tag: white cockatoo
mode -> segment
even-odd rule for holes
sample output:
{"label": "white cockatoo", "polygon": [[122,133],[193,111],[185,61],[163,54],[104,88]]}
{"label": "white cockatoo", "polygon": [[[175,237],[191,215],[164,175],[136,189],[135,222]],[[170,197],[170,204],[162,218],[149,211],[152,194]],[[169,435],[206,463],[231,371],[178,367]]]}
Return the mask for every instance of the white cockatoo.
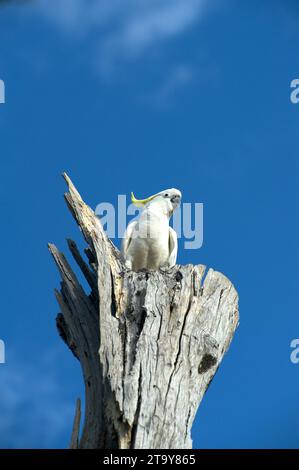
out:
{"label": "white cockatoo", "polygon": [[132,192],[131,195],[131,201],[138,207],[142,207],[143,209],[138,220],[133,220],[127,227],[122,244],[122,255],[124,259],[126,267],[134,271],[145,270],[157,270],[160,268],[171,268],[176,264],[178,244],[177,243],[177,235],[173,228],[169,227],[169,220],[175,209],[179,206],[182,195],[180,191],[174,188],[160,192],[145,199],[141,200],[137,200]]}

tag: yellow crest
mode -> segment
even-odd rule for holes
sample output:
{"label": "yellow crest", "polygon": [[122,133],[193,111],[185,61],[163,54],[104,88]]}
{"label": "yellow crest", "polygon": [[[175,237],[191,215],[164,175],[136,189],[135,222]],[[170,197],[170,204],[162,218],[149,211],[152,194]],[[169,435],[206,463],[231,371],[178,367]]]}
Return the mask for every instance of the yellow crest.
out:
{"label": "yellow crest", "polygon": [[142,207],[144,206],[153,199],[158,195],[156,194],[151,196],[145,199],[136,199],[134,194],[135,193],[131,192],[131,199],[132,203],[138,207]]}

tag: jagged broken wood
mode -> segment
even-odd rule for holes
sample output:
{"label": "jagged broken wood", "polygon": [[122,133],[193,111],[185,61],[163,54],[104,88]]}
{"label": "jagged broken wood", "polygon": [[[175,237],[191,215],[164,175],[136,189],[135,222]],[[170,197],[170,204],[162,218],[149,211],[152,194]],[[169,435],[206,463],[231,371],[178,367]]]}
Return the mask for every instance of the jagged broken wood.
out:
{"label": "jagged broken wood", "polygon": [[90,286],[90,295],[86,294],[65,257],[53,244],[48,245],[62,277],[61,289],[55,293],[61,310],[57,317],[57,327],[61,336],[81,364],[85,385],[85,415],[83,429],[80,436],[80,403],[77,403],[76,413],[70,448],[123,448],[171,449],[192,447],[191,428],[198,407],[229,346],[238,323],[238,298],[234,285],[222,274],[210,268],[205,276],[205,265],[178,265],[166,272],[129,272],[125,270],[118,250],[107,237],[98,218],[84,202],[68,176],[64,174],[69,190],[65,197],[68,206],[83,234],[88,246],[85,251],[89,262],[84,261],[74,241],[68,240],[70,251]]}

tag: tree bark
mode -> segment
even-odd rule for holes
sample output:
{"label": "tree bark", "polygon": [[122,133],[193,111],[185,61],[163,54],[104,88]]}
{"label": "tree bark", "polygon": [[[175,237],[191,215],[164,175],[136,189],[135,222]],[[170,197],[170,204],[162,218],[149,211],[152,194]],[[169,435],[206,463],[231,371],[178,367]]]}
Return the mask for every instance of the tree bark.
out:
{"label": "tree bark", "polygon": [[57,328],[62,338],[81,364],[85,385],[85,415],[83,429],[80,437],[80,405],[78,401],[71,442],[71,448],[173,449],[192,448],[191,427],[198,407],[229,346],[238,323],[238,297],[234,285],[222,274],[210,268],[204,278],[206,268],[202,265],[178,265],[166,272],[133,272],[125,270],[118,250],[107,237],[99,220],[91,209],[85,204],[68,176],[64,174],[69,190],[65,195],[66,202],[81,230],[88,245],[85,251],[89,262],[84,261],[74,241],[68,240],[70,250],[92,291],[87,295],[63,254],[54,245],[48,244],[62,278],[60,291],[55,292],[61,311],[57,317]]}

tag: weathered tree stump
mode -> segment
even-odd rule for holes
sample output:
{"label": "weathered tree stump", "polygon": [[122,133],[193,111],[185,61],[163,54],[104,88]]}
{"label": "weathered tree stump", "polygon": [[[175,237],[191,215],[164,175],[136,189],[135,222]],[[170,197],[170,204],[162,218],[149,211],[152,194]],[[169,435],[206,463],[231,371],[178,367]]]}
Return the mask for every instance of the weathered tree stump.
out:
{"label": "weathered tree stump", "polygon": [[63,254],[51,243],[49,247],[62,277],[60,292],[55,291],[61,310],[57,317],[57,325],[60,335],[81,364],[86,389],[84,427],[79,437],[80,417],[80,402],[78,402],[71,442],[71,448],[175,449],[192,447],[191,428],[198,407],[229,346],[238,323],[238,298],[234,285],[222,274],[209,268],[204,281],[205,265],[177,265],[167,272],[129,272],[125,270],[118,250],[107,237],[99,220],[91,209],[85,204],[68,176],[64,174],[69,190],[65,195],[67,205],[82,231],[88,246],[85,251],[90,263],[85,262],[74,242],[68,239],[70,251],[90,286],[91,292],[86,294]]}

